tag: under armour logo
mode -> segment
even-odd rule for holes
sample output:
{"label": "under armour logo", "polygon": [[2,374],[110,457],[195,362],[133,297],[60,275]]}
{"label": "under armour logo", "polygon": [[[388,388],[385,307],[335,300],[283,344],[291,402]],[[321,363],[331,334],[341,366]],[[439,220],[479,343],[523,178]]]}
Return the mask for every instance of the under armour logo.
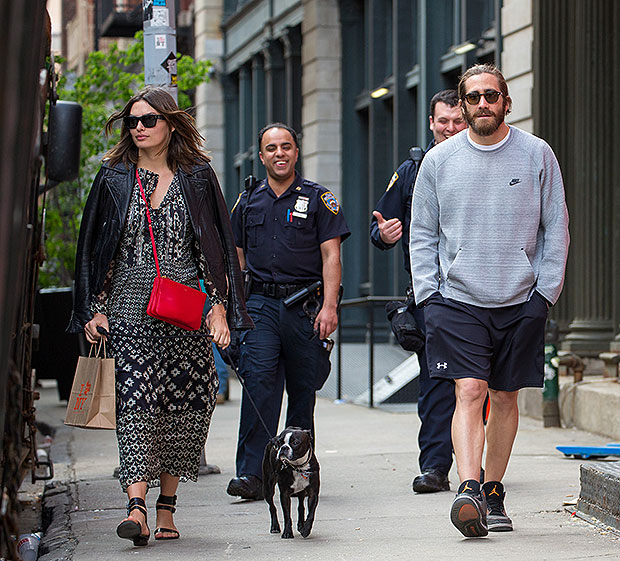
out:
{"label": "under armour logo", "polygon": [[509,184],[511,186],[513,186],[521,182],[522,181],[518,178],[512,178]]}
{"label": "under armour logo", "polygon": [[496,484],[493,488],[493,489],[489,494],[489,496],[494,494],[498,496],[499,496],[499,494],[497,490],[497,486]]}
{"label": "under armour logo", "polygon": [[437,362],[436,367],[436,369],[447,369],[448,365],[447,362]]}

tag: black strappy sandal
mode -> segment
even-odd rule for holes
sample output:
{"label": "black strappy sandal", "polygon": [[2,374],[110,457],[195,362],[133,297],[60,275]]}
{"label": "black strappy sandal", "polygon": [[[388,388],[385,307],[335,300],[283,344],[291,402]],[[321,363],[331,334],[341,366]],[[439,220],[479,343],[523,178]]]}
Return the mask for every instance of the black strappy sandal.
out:
{"label": "black strappy sandal", "polygon": [[[176,510],[175,506],[176,504],[177,496],[167,496],[160,494],[157,500],[156,506],[156,510],[167,510],[175,514]],[[180,535],[179,530],[160,527],[155,530],[155,540],[170,540],[179,539]],[[172,536],[157,537],[157,533],[163,533],[176,534]]]}
{"label": "black strappy sandal", "polygon": [[[121,538],[133,540],[134,546],[147,546],[150,536],[150,532],[145,535],[141,533],[142,529],[141,524],[133,520],[125,520],[117,526],[117,535]],[[143,513],[145,520],[145,525],[147,522],[147,511],[144,499],[138,497],[129,498],[127,505],[127,516],[129,517],[131,512],[136,509]]]}

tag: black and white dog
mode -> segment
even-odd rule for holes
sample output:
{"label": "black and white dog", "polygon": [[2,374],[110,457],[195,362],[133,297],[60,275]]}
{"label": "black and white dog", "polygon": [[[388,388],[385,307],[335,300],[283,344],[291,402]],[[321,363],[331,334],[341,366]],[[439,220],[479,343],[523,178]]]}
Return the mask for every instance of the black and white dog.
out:
{"label": "black and white dog", "polygon": [[[309,536],[313,525],[320,487],[319,464],[313,451],[311,431],[301,429],[297,427],[288,427],[266,446],[263,461],[263,491],[264,497],[269,506],[271,518],[271,533],[280,533],[277,511],[273,501],[276,483],[278,484],[284,521],[284,529],[281,538],[293,538],[291,514],[291,497],[297,497],[299,502],[298,507],[298,520],[297,529],[304,538]],[[308,498],[307,517],[305,517],[304,499]]]}

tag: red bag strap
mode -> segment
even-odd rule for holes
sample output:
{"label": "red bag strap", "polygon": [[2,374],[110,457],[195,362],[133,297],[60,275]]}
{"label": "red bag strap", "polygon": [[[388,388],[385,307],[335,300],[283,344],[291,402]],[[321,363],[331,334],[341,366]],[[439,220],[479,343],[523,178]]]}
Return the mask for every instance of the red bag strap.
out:
{"label": "red bag strap", "polygon": [[145,207],[146,213],[153,250],[156,268],[157,270],[157,276],[161,277],[158,259],[152,227],[151,219],[147,201],[145,195],[141,180],[138,173],[138,171],[136,168],[136,178],[138,182],[140,190],[141,195],[145,203]]}

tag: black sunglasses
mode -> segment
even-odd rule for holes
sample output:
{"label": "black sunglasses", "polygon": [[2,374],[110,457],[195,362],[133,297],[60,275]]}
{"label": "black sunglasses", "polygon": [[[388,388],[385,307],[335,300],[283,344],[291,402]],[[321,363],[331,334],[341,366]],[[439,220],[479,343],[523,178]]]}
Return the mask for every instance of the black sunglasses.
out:
{"label": "black sunglasses", "polygon": [[127,116],[123,117],[123,121],[126,127],[130,129],[134,129],[137,128],[139,122],[141,122],[145,128],[152,128],[156,126],[158,120],[160,119],[164,120],[164,117],[162,115],[152,114],[146,114],[141,116]]}
{"label": "black sunglasses", "polygon": [[471,105],[477,105],[480,101],[481,97],[484,97],[486,101],[490,104],[495,104],[498,100],[502,93],[494,90],[488,90],[483,93],[473,92],[466,94],[463,96],[467,103]]}

